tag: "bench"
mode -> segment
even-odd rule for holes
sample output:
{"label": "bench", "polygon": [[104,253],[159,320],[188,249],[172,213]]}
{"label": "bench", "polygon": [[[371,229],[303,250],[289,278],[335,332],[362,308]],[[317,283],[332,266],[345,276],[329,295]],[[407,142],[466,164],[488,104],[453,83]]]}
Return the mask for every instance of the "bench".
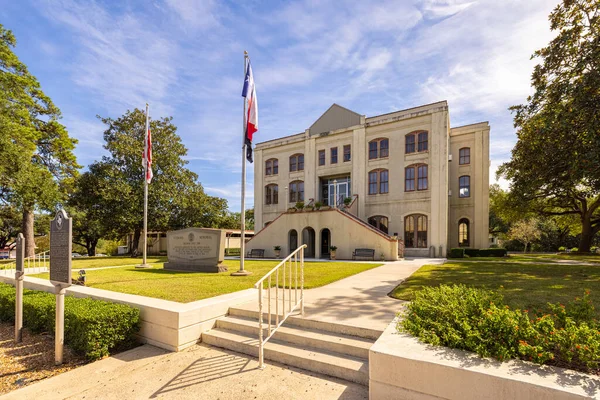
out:
{"label": "bench", "polygon": [[263,249],[253,249],[247,253],[246,256],[248,258],[264,258],[264,254],[265,250]]}
{"label": "bench", "polygon": [[359,248],[360,249],[355,249],[352,254],[352,258],[354,261],[357,257],[364,258],[370,258],[374,261],[375,254],[375,250],[371,249]]}

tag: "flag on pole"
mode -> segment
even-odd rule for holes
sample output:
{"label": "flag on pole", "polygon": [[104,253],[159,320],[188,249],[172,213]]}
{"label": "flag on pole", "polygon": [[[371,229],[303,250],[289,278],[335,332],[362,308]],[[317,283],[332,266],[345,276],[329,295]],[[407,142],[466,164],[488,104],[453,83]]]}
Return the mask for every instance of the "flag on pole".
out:
{"label": "flag on pole", "polygon": [[257,100],[253,75],[249,59],[248,61],[242,95],[247,103],[245,131],[246,155],[247,160],[251,163],[253,162],[252,155],[252,141],[253,135],[258,129],[258,115]]}
{"label": "flag on pole", "polygon": [[150,183],[153,177],[152,167],[152,148],[151,133],[148,120],[148,116],[147,115],[146,130],[144,145],[143,161],[142,164],[145,169],[145,178],[148,183]]}

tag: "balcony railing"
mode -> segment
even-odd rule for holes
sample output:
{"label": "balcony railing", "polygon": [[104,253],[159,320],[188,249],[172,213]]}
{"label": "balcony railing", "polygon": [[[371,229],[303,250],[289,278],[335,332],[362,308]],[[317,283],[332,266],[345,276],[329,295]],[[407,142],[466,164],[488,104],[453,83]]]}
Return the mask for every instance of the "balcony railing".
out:
{"label": "balcony railing", "polygon": [[[264,369],[264,346],[276,331],[295,310],[300,306],[300,314],[304,316],[304,251],[307,245],[302,245],[295,250],[255,284],[255,286],[258,290],[259,312],[259,367]],[[268,328],[264,329],[263,300],[263,291],[266,287],[267,295],[267,322]],[[272,286],[274,286],[275,296],[275,322],[273,325],[272,312]],[[282,299],[282,315],[280,320],[279,306],[280,308],[279,294],[280,290]],[[298,296],[298,289],[300,289],[300,296]],[[280,289],[280,276],[282,276]],[[264,339],[265,329],[267,334]],[[300,277],[297,275],[300,271]],[[288,292],[286,300],[286,291]]]}

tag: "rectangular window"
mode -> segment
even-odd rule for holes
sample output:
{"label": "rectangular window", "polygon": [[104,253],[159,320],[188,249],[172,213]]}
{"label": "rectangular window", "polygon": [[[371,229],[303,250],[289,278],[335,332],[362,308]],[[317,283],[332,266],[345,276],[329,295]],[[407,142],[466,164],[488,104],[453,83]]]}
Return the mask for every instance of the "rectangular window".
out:
{"label": "rectangular window", "polygon": [[417,217],[417,247],[422,248],[426,248],[427,246],[427,220],[425,216],[421,216]]}
{"label": "rectangular window", "polygon": [[331,164],[336,164],[338,161],[338,148],[336,147],[334,147],[329,150],[331,151],[330,156],[331,156],[330,161]]}
{"label": "rectangular window", "polygon": [[414,191],[415,189],[415,169],[414,167],[410,167],[405,169],[405,191]]}
{"label": "rectangular window", "polygon": [[374,171],[369,173],[369,195],[376,194],[377,194],[377,175],[378,175],[376,171]]}
{"label": "rectangular window", "polygon": [[389,144],[388,139],[382,139],[380,142],[380,152],[379,157],[382,158],[388,157],[389,153]]}
{"label": "rectangular window", "polygon": [[270,161],[266,161],[265,170],[265,175],[272,175],[272,161],[268,160]]}
{"label": "rectangular window", "polygon": [[290,182],[289,191],[289,202],[296,202],[297,194],[296,196],[297,190],[297,186],[295,182],[291,183]]}
{"label": "rectangular window", "polygon": [[428,149],[428,133],[426,132],[422,132],[418,134],[418,151],[420,152],[429,150]]}
{"label": "rectangular window", "polygon": [[470,163],[470,148],[463,148],[459,150],[459,165],[471,164]]}
{"label": "rectangular window", "polygon": [[273,169],[273,174],[276,175],[278,174],[278,160],[273,160],[273,165],[272,163],[273,167],[272,167]]}
{"label": "rectangular window", "polygon": [[266,205],[270,205],[271,204],[272,190],[271,191],[272,186],[266,186],[265,196],[266,194],[265,203]]}
{"label": "rectangular window", "polygon": [[376,141],[374,141],[369,143],[369,159],[376,159],[378,156],[378,142]]}
{"label": "rectangular window", "polygon": [[318,165],[320,166],[325,165],[325,150],[319,150],[318,155]]}
{"label": "rectangular window", "polygon": [[415,234],[414,227],[414,216],[410,216],[405,218],[405,229],[404,242],[406,248],[414,248],[414,238]]}
{"label": "rectangular window", "polygon": [[427,165],[422,165],[417,168],[418,179],[417,186],[417,190],[427,190],[428,186],[428,169]]}
{"label": "rectangular window", "polygon": [[298,200],[296,201],[304,201],[304,184],[303,182],[299,182],[297,185],[298,189]]}
{"label": "rectangular window", "polygon": [[291,158],[290,156],[290,172],[298,171],[297,170],[297,158],[296,156],[292,156]]}
{"label": "rectangular window", "polygon": [[459,197],[462,198],[470,197],[470,176],[461,176],[459,179]]}
{"label": "rectangular window", "polygon": [[408,134],[405,138],[405,153],[414,153],[415,151],[415,135],[413,134],[409,135]]}
{"label": "rectangular window", "polygon": [[344,145],[343,150],[343,161],[346,162],[351,161],[351,145]]}
{"label": "rectangular window", "polygon": [[297,161],[298,167],[298,171],[300,171],[304,170],[304,156],[305,155],[301,154],[297,156],[298,160]]}
{"label": "rectangular window", "polygon": [[272,187],[272,204],[278,204],[278,186],[276,185]]}
{"label": "rectangular window", "polygon": [[380,171],[380,182],[379,186],[380,188],[379,193],[383,194],[384,193],[388,193],[389,189],[388,180],[388,171],[386,170],[382,170],[384,171]]}

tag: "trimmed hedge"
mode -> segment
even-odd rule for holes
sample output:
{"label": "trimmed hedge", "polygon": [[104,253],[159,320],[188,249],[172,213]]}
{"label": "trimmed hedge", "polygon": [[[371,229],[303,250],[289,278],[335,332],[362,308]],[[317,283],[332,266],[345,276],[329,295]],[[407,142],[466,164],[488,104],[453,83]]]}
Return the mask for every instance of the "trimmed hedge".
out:
{"label": "trimmed hedge", "polygon": [[225,251],[225,255],[228,256],[240,256],[241,252],[241,249],[239,248],[226,248]]}
{"label": "trimmed hedge", "polygon": [[486,249],[479,249],[478,253],[479,257],[503,257],[507,256],[507,249],[503,248],[490,248]]}
{"label": "trimmed hedge", "polygon": [[[85,298],[77,298],[65,296],[65,341],[75,352],[84,356],[91,361],[102,358],[113,352],[126,350],[135,346],[136,342],[135,334],[140,330],[140,314],[138,309],[122,304],[118,304]],[[37,291],[25,290],[23,297],[23,314],[24,326],[28,328],[35,333],[45,332],[54,333],[55,325],[55,296],[49,293]],[[14,322],[15,298],[15,290],[12,286],[0,283],[0,322]]]}
{"label": "trimmed hedge", "polygon": [[464,248],[452,248],[450,251],[449,257],[452,258],[464,258],[465,250]]}
{"label": "trimmed hedge", "polygon": [[470,257],[505,257],[507,254],[507,250],[503,248],[474,249],[472,248],[451,248],[449,258],[464,258],[465,256]]}

